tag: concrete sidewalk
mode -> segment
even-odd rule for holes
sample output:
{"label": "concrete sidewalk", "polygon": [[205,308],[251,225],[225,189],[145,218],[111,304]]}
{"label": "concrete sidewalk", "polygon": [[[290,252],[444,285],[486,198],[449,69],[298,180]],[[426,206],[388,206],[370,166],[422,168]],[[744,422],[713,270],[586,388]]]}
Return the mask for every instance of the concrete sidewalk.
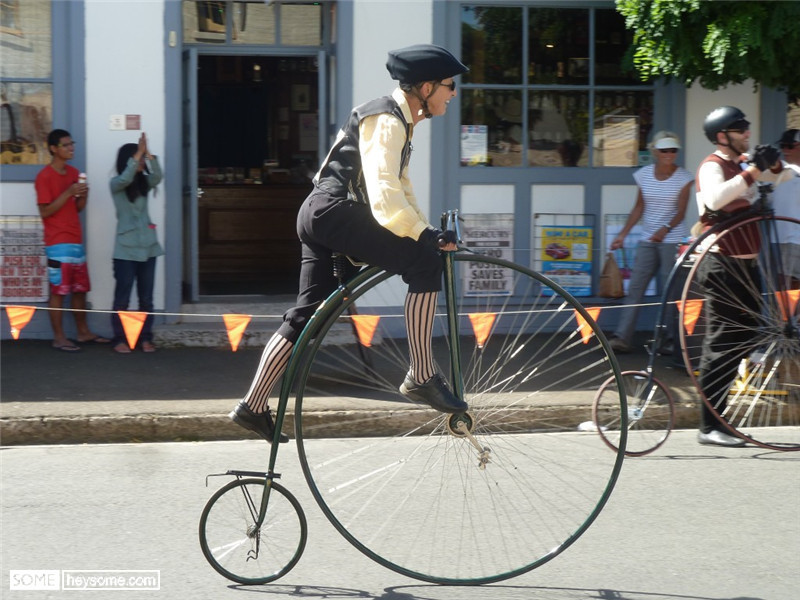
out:
{"label": "concrete sidewalk", "polygon": [[[0,347],[0,441],[3,445],[240,439],[252,436],[228,420],[227,413],[247,391],[261,355],[259,348],[241,348],[235,353],[230,348],[186,347],[161,348],[154,354],[145,354],[137,351],[127,355],[116,354],[106,345],[84,345],[80,353],[69,353],[53,349],[48,340],[3,341]],[[688,376],[680,369],[673,368],[669,359],[657,358],[656,376],[671,389],[678,408],[677,427],[695,427],[697,422],[697,395]],[[363,409],[348,399],[326,399],[326,403],[315,408],[323,421],[325,411],[357,411]],[[636,352],[619,357],[622,370],[641,370],[646,366],[648,357],[643,347]],[[387,411],[397,407],[393,403],[385,403]]]}

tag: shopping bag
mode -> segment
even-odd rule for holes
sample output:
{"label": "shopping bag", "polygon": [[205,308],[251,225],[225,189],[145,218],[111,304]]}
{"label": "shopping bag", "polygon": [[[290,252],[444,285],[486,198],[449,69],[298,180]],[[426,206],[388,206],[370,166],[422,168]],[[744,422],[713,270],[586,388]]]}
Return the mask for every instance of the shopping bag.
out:
{"label": "shopping bag", "polygon": [[609,298],[620,298],[624,296],[623,277],[622,273],[614,257],[613,253],[609,252],[606,257],[599,280],[598,293],[598,297]]}

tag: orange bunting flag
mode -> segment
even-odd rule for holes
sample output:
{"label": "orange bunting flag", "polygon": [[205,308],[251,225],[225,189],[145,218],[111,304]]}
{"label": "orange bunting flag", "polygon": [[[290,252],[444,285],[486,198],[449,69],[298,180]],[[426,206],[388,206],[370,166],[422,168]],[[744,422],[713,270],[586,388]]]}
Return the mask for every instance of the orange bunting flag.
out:
{"label": "orange bunting flag", "polygon": [[800,289],[796,290],[789,290],[776,292],[777,297],[781,310],[783,320],[788,320],[790,315],[794,315],[797,308],[798,302],[800,299]]}
{"label": "orange bunting flag", "polygon": [[378,315],[354,315],[350,315],[353,321],[359,341],[364,347],[371,347],[372,340],[380,318]]}
{"label": "orange bunting flag", "polygon": [[[575,309],[575,316],[579,326],[578,330],[581,334],[584,344],[588,344],[593,332],[585,318]],[[586,308],[586,311],[595,322],[597,320],[601,311],[601,307],[594,307],[590,308]]]}
{"label": "orange bunting flag", "polygon": [[20,332],[30,321],[35,311],[35,307],[17,306],[7,306],[6,311],[10,322],[12,338],[16,340],[19,339]]}
{"label": "orange bunting flag", "polygon": [[225,324],[229,340],[233,352],[237,351],[245,330],[251,319],[251,315],[235,314],[223,314],[222,316]]}
{"label": "orange bunting flag", "polygon": [[693,335],[696,323],[701,313],[703,303],[703,299],[690,299],[685,301],[685,303],[679,303],[679,307],[682,314],[682,318],[685,329],[689,335]]}
{"label": "orange bunting flag", "polygon": [[118,312],[128,344],[131,349],[135,348],[137,342],[147,316],[147,312],[127,311],[120,311]]}
{"label": "orange bunting flag", "polygon": [[496,313],[471,313],[468,315],[470,320],[475,334],[477,346],[482,349],[489,336],[496,317]]}

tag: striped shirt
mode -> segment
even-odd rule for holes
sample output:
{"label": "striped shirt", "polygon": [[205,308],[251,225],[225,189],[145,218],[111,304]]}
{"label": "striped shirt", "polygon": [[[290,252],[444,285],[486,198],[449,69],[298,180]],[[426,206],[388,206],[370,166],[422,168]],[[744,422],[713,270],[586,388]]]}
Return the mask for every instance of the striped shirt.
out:
{"label": "striped shirt", "polygon": [[[661,181],[655,177],[655,165],[648,165],[634,172],[633,177],[640,189],[644,205],[644,209],[641,221],[642,227],[642,239],[646,240],[653,236],[661,227],[668,225],[678,212],[678,203],[681,190],[694,179],[691,173],[679,166],[668,179]],[[688,236],[688,228],[682,220],[664,238],[662,243],[678,243]]]}

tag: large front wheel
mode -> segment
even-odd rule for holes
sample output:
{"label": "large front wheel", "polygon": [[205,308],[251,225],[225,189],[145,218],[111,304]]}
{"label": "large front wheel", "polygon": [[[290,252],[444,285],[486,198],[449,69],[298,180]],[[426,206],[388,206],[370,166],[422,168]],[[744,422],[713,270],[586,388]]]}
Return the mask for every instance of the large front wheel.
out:
{"label": "large front wheel", "polygon": [[[298,346],[302,367],[295,372],[296,404],[295,422],[299,457],[312,492],[329,521],[359,550],[382,565],[407,576],[430,582],[480,584],[516,576],[544,564],[570,546],[597,517],[614,487],[624,456],[627,412],[622,392],[607,404],[623,427],[617,451],[612,453],[590,429],[595,391],[609,377],[619,382],[619,370],[608,343],[589,313],[570,295],[540,274],[499,259],[459,254],[454,257],[454,312],[449,320],[442,293],[433,328],[433,351],[439,369],[470,405],[462,415],[443,414],[409,402],[397,391],[409,367],[403,304],[407,288],[399,278],[373,270],[326,304],[329,311],[305,349]],[[359,337],[356,342],[348,324],[355,318]],[[350,316],[348,307],[356,303],[358,316]],[[370,354],[366,362],[359,350]]]}
{"label": "large front wheel", "polygon": [[681,342],[687,369],[712,420],[730,433],[759,446],[775,450],[800,450],[800,289],[800,220],[766,215],[746,219],[707,239],[690,270],[679,305],[682,313]]}

